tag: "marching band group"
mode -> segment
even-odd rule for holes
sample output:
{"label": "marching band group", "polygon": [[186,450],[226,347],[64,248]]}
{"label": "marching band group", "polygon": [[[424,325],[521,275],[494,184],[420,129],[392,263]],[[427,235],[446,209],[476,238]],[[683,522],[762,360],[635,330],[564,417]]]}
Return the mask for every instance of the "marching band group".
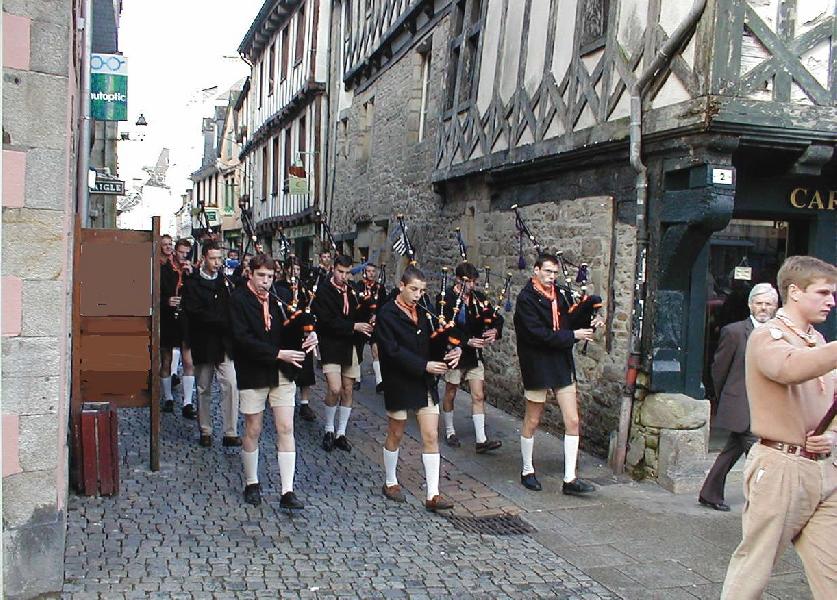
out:
{"label": "marching band group", "polygon": [[[406,501],[397,477],[398,454],[409,411],[414,413],[420,429],[428,511],[451,509],[453,504],[439,492],[440,453],[438,435],[440,407],[444,422],[444,440],[450,447],[462,446],[453,424],[454,397],[462,382],[468,382],[478,455],[501,448],[501,441],[487,437],[485,425],[485,351],[503,336],[503,298],[509,311],[509,274],[495,304],[490,297],[490,270],[481,292],[479,270],[470,262],[458,231],[461,260],[450,283],[448,268],[443,269],[441,287],[433,303],[428,296],[428,277],[418,266],[401,216],[402,245],[409,262],[395,288],[387,290],[385,270],[368,261],[355,268],[349,256],[337,253],[335,243],[319,255],[319,264],[303,276],[295,257],[286,250],[283,262],[266,255],[259,246],[251,257],[243,248],[244,262],[232,248],[225,262],[220,244],[210,237],[200,245],[200,259],[192,263],[190,241],[163,236],[161,243],[161,375],[164,411],[173,412],[172,352],[179,348],[182,367],[183,417],[199,419],[201,447],[212,446],[212,376],[220,384],[224,447],[240,447],[245,481],[244,501],[257,506],[261,501],[258,473],[259,441],[266,405],[272,409],[276,431],[282,509],[303,509],[303,504],[294,492],[295,452],[294,417],[299,389],[299,418],[313,422],[317,417],[309,405],[311,388],[315,383],[315,354],[319,357],[325,382],[323,450],[352,452],[347,430],[365,347],[370,344],[376,391],[383,394],[389,429],[382,449],[385,474],[382,492],[390,501]],[[598,314],[602,298],[586,294],[587,265],[577,267],[581,292],[574,288],[564,256],[543,251],[518,216],[519,230],[532,240],[538,255],[530,278],[517,297],[514,320],[526,408],[521,433],[521,484],[530,490],[542,490],[533,466],[534,437],[548,394],[553,394],[565,421],[565,465],[563,494],[588,494],[595,488],[575,475],[580,433],[572,347],[580,341],[588,342],[604,321]],[[244,417],[243,437],[237,431],[239,411]],[[191,401],[196,385],[198,410]],[[444,394],[438,392],[439,378],[444,381]]]}

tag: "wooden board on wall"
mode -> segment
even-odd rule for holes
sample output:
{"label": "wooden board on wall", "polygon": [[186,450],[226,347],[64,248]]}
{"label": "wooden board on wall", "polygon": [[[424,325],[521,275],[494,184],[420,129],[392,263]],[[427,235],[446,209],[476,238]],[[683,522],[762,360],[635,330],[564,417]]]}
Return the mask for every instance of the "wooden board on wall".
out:
{"label": "wooden board on wall", "polygon": [[112,241],[98,240],[89,244],[82,240],[81,257],[78,273],[81,290],[80,315],[85,316],[114,316],[121,315],[150,316],[149,299],[151,295],[150,250],[148,239],[144,243],[132,242],[124,242],[116,239]]}

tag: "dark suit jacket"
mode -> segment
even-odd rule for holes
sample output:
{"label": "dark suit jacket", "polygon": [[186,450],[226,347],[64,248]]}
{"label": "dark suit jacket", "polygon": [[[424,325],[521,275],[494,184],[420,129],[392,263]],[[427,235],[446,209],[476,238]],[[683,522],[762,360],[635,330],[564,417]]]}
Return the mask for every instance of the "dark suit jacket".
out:
{"label": "dark suit jacket", "polygon": [[713,425],[739,433],[748,431],[750,426],[750,416],[745,384],[745,351],[748,338],[754,327],[749,316],[747,319],[729,324],[721,330],[719,343],[711,369],[713,382],[718,400],[718,409]]}

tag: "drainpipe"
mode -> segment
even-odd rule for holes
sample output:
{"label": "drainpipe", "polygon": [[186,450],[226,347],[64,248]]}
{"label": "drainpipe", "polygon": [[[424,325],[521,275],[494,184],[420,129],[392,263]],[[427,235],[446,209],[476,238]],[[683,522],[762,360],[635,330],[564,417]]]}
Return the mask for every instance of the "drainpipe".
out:
{"label": "drainpipe", "polygon": [[674,31],[648,66],[644,69],[630,89],[630,120],[629,137],[630,163],[636,174],[635,186],[636,194],[636,238],[635,281],[631,323],[631,333],[624,394],[621,402],[619,423],[615,449],[611,465],[615,473],[622,473],[624,469],[637,376],[641,363],[641,346],[646,300],[647,255],[649,246],[647,216],[648,180],[647,167],[642,160],[642,107],[644,94],[653,82],[668,68],[676,53],[687,40],[706,8],[707,0],[695,0],[687,15]]}
{"label": "drainpipe", "polygon": [[80,95],[82,120],[77,179],[78,209],[81,227],[89,227],[89,206],[90,196],[88,179],[89,175],[91,144],[91,130],[92,124],[90,102],[92,42],[92,0],[84,0],[84,47],[82,56],[81,91]]}

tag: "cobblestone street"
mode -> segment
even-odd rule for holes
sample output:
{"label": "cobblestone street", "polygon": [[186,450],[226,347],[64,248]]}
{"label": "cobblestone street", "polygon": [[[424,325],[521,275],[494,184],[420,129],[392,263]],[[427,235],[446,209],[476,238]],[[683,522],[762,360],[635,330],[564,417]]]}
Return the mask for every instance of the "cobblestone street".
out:
{"label": "cobblestone street", "polygon": [[[729,556],[740,539],[740,474],[733,473],[727,490],[733,513],[719,513],[701,508],[690,495],[672,495],[656,485],[614,478],[601,461],[582,453],[579,474],[599,484],[596,494],[582,499],[560,494],[562,461],[560,437],[539,433],[535,459],[545,491],[531,494],[519,485],[518,419],[489,407],[489,433],[505,443],[494,455],[474,455],[467,396],[459,392],[456,421],[463,448],[442,448],[441,491],[457,503],[450,517],[430,514],[423,509],[424,481],[417,431],[411,421],[400,454],[398,480],[408,492],[406,505],[385,501],[380,492],[383,475],[379,450],[386,428],[381,396],[374,394],[369,376],[356,399],[348,432],[354,451],[326,454],[321,448],[322,382],[315,391],[312,406],[321,418],[316,424],[297,420],[297,492],[307,508],[292,516],[279,508],[279,479],[272,419],[267,416],[260,449],[261,507],[254,508],[242,502],[243,479],[238,450],[222,448],[218,410],[213,448],[198,447],[197,424],[176,414],[162,414],[160,472],[148,471],[148,411],[120,410],[121,490],[111,499],[70,496],[64,598],[486,598],[560,598],[652,600],[718,599]],[[811,598],[798,557],[790,549],[776,567],[765,600],[803,600]],[[501,515],[530,530],[510,536],[463,532],[465,520]]]}
{"label": "cobblestone street", "polygon": [[[175,414],[163,414],[161,472],[151,473],[147,468],[147,411],[120,411],[121,491],[113,499],[71,496],[64,594],[67,598],[163,597],[168,598],[533,598],[616,598],[571,563],[534,541],[529,535],[495,536],[459,532],[448,519],[424,511],[419,445],[411,438],[402,450],[399,477],[410,493],[406,506],[386,501],[380,493],[382,473],[377,463],[383,420],[362,407],[355,411],[348,435],[356,447],[350,455],[337,450],[328,456],[319,446],[322,425],[297,421],[297,491],[307,508],[293,517],[278,508],[279,481],[272,422],[268,419],[262,439],[260,473],[264,501],[258,509],[242,503],[242,470],[237,450],[221,448],[218,431],[211,449],[198,447],[196,423]],[[443,461],[442,490],[458,501],[457,515],[516,513],[516,506]],[[312,405],[321,408],[319,398]]]}

